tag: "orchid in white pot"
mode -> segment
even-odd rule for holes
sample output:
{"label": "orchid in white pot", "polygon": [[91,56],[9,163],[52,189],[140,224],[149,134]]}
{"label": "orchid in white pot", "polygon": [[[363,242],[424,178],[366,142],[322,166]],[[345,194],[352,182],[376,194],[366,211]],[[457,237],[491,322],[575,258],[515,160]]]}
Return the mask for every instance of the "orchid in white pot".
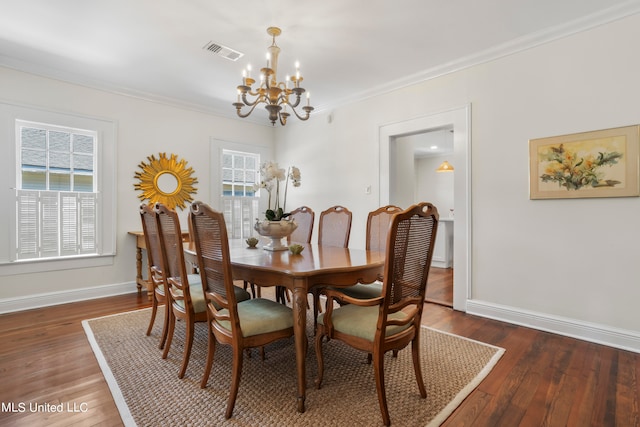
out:
{"label": "orchid in white pot", "polygon": [[[286,212],[287,194],[289,183],[294,187],[299,187],[301,184],[301,174],[299,168],[292,166],[287,169],[280,168],[277,162],[267,161],[262,164],[260,169],[261,181],[254,186],[256,191],[260,189],[265,189],[268,193],[268,208],[265,213],[265,218],[270,221],[279,221],[288,217],[290,213]],[[281,205],[280,203],[281,181],[284,181],[283,200]]]}

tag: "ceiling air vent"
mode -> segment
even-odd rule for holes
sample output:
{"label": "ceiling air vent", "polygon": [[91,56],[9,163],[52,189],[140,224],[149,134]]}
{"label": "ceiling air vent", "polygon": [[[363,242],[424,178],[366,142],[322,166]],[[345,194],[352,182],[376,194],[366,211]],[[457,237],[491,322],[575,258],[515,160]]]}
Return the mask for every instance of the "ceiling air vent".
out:
{"label": "ceiling air vent", "polygon": [[234,50],[225,46],[218,44],[214,42],[209,42],[202,48],[224,58],[232,61],[236,61],[244,55],[243,53]]}

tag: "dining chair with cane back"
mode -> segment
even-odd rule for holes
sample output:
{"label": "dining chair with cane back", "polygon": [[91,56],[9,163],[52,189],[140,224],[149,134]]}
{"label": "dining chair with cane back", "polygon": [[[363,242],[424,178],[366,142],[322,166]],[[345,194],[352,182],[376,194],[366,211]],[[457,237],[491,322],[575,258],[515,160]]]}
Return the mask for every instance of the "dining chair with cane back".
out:
{"label": "dining chair with cane back", "polygon": [[[366,229],[366,241],[365,245],[367,250],[372,250],[385,252],[386,246],[386,241],[392,216],[396,213],[403,211],[400,207],[392,205],[388,205],[379,208],[373,211],[368,214]],[[382,284],[379,280],[373,283],[359,284],[339,289],[346,295],[355,298],[365,299],[374,298],[380,296],[382,291]]]}
{"label": "dining chair with cane back", "polygon": [[196,322],[206,322],[206,313],[203,293],[199,275],[195,274],[188,274],[183,251],[182,233],[178,216],[175,211],[160,203],[156,203],[154,209],[157,223],[163,263],[163,270],[167,278],[168,290],[168,301],[170,305],[167,340],[162,357],[166,358],[170,350],[174,334],[176,319],[184,320],[185,326],[185,339],[182,364],[178,374],[178,378],[183,378],[189,362],[194,334],[194,326]]}
{"label": "dining chair with cane back", "polygon": [[192,223],[195,248],[203,289],[205,295],[208,330],[208,351],[205,370],[200,387],[205,388],[210,375],[217,343],[231,345],[233,354],[232,373],[230,392],[225,415],[228,420],[232,415],[241,377],[244,350],[256,347],[262,347],[272,342],[293,336],[293,314],[290,308],[271,300],[256,298],[240,301],[235,297],[227,232],[223,214],[212,209],[202,202],[194,202],[191,207],[189,219]]}
{"label": "dining chair with cane back", "polygon": [[[315,216],[314,210],[306,206],[302,206],[291,211],[289,218],[295,221],[297,227],[287,238],[287,242],[289,245],[293,243],[311,243]],[[286,288],[277,285],[275,293],[276,301],[286,304],[290,299],[286,289]]]}
{"label": "dining chair with cane back", "polygon": [[140,206],[140,214],[147,255],[149,274],[149,280],[150,284],[153,288],[152,303],[152,312],[146,335],[149,336],[151,332],[156,318],[158,307],[163,304],[164,310],[164,315],[163,326],[159,345],[159,349],[163,349],[167,338],[170,308],[166,297],[168,290],[166,279],[162,269],[162,256],[155,212],[152,207],[143,203]]}
{"label": "dining chair with cane back", "polygon": [[311,242],[315,216],[314,210],[306,206],[302,206],[290,212],[289,218],[294,220],[298,227],[287,237],[287,241],[289,244],[296,243],[309,243]]}
{"label": "dining chair with cane back", "polygon": [[334,206],[320,213],[318,244],[325,246],[348,247],[351,228],[352,216],[352,212],[342,206]]}
{"label": "dining chair with cane back", "polygon": [[[431,203],[419,203],[393,216],[387,240],[382,295],[376,298],[363,300],[349,297],[338,290],[326,288],[322,291],[329,301],[326,311],[318,316],[315,344],[318,367],[317,389],[321,387],[324,371],[322,344],[323,338],[341,341],[352,347],[372,354],[376,387],[382,418],[385,425],[390,425],[384,376],[384,356],[387,351],[404,349],[410,342],[415,374],[421,398],[427,398],[420,363],[420,324],[439,216],[436,208]],[[334,301],[347,304],[334,308]]]}
{"label": "dining chair with cane back", "polygon": [[[345,207],[336,205],[321,212],[319,223],[318,236],[318,244],[324,246],[330,246],[347,248],[349,242],[352,219],[352,212]],[[318,313],[322,311],[320,306],[319,295],[320,288],[312,289],[314,316],[314,323]]]}

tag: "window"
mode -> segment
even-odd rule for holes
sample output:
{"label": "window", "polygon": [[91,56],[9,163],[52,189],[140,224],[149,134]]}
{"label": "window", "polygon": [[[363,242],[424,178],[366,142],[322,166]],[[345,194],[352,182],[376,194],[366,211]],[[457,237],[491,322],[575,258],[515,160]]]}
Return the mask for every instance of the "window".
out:
{"label": "window", "polygon": [[116,247],[116,138],[117,124],[111,120],[49,110],[0,101],[0,135],[5,135],[5,153],[0,158],[0,179],[5,185],[0,191],[4,201],[12,201],[8,208],[0,209],[0,237],[0,276],[112,265]]}
{"label": "window", "polygon": [[255,219],[259,217],[259,195],[255,190],[254,185],[258,182],[259,176],[260,155],[255,153],[242,152],[222,149],[222,192],[223,210],[228,233],[231,238],[246,238],[251,236]]}
{"label": "window", "polygon": [[16,126],[20,170],[16,192],[16,230],[17,236],[16,259],[46,258],[87,254],[95,254],[97,250],[96,226],[98,222],[97,209],[99,198],[96,189],[95,163],[97,140],[97,132],[49,125],[18,120]]}

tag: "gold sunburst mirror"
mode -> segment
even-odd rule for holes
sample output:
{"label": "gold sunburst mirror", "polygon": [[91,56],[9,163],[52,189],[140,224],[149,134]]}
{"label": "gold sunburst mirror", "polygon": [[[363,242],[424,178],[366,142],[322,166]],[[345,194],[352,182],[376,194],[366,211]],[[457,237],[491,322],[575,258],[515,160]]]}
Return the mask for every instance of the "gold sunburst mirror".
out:
{"label": "gold sunburst mirror", "polygon": [[191,195],[197,192],[194,186],[198,181],[193,175],[193,169],[186,167],[187,163],[184,159],[178,160],[177,155],[173,154],[168,159],[166,153],[159,153],[158,159],[153,155],[147,157],[149,163],[141,162],[138,167],[143,170],[135,172],[135,177],[140,181],[133,185],[135,189],[143,192],[137,196],[142,200],[149,200],[149,204],[159,202],[165,205],[171,209],[178,207],[185,209],[185,203],[194,201]]}

